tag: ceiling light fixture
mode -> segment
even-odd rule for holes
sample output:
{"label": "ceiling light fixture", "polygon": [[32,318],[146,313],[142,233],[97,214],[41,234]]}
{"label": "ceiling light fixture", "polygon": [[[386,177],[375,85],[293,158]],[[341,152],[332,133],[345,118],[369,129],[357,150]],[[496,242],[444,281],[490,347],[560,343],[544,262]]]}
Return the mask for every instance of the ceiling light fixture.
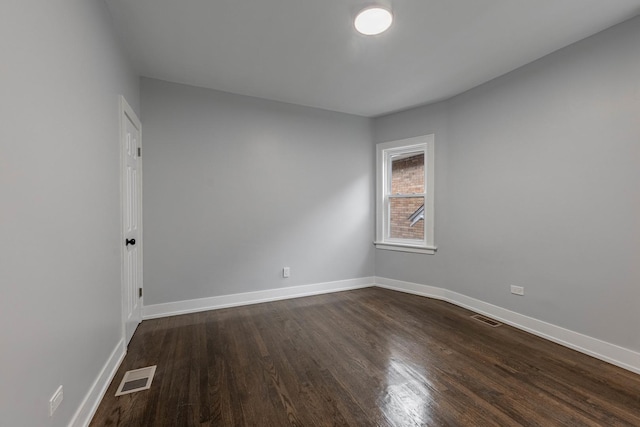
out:
{"label": "ceiling light fixture", "polygon": [[365,35],[377,35],[387,30],[391,25],[393,21],[393,16],[389,10],[377,6],[366,8],[359,12],[355,19],[354,24],[357,31]]}

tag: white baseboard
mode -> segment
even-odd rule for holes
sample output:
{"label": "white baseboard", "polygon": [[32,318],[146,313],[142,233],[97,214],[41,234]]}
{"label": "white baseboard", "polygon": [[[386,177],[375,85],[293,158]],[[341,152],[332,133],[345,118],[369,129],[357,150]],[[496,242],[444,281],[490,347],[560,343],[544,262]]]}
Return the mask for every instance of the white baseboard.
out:
{"label": "white baseboard", "polygon": [[[374,286],[442,300],[490,317],[517,328],[636,373],[640,375],[640,353],[582,334],[530,317],[442,288],[378,277],[366,277],[354,279],[251,292],[145,306],[143,310],[143,319],[149,319],[252,304],[342,291],[370,287]],[[117,370],[125,357],[126,351],[124,340],[120,340],[116,346],[70,422],[69,427],[83,427],[88,426]]]}
{"label": "white baseboard", "polygon": [[378,277],[361,278],[316,284],[266,290],[145,306],[143,310],[143,319],[150,319],[190,313],[259,303],[376,286],[446,301],[475,312],[483,314],[522,330],[636,373],[640,374],[640,353],[573,331],[473,298],[443,288]]}
{"label": "white baseboard", "polygon": [[84,427],[88,426],[96,411],[108,387],[116,373],[126,354],[124,339],[121,339],[116,346],[91,387],[80,406],[77,410],[68,426],[71,427]]}
{"label": "white baseboard", "polygon": [[234,294],[174,302],[143,306],[143,320],[197,312],[259,303],[342,291],[374,286],[374,277],[369,277],[314,284]]}
{"label": "white baseboard", "polygon": [[573,331],[455,292],[443,288],[379,277],[360,278],[315,284],[242,293],[152,305],[143,307],[143,320],[197,312],[266,302],[321,294],[376,286],[446,301],[475,312],[483,314],[522,330],[636,373],[640,374],[640,353]]}
{"label": "white baseboard", "polygon": [[412,294],[424,296],[449,302],[456,305],[490,317],[517,328],[620,367],[640,375],[640,353],[573,331],[487,303],[483,301],[441,288],[379,277],[375,277],[376,286]]}

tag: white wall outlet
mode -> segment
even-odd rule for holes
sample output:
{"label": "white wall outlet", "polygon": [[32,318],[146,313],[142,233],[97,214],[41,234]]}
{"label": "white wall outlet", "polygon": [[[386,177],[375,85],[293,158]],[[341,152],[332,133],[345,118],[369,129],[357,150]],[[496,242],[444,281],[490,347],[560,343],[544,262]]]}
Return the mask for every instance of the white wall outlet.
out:
{"label": "white wall outlet", "polygon": [[511,285],[510,287],[512,295],[513,294],[523,296],[524,294],[524,287],[520,286]]}
{"label": "white wall outlet", "polygon": [[49,407],[49,416],[53,416],[54,413],[62,401],[63,399],[63,387],[61,384],[50,399],[49,402],[50,406]]}
{"label": "white wall outlet", "polygon": [[284,267],[283,270],[282,275],[283,273],[283,278],[289,278],[290,276],[290,267]]}

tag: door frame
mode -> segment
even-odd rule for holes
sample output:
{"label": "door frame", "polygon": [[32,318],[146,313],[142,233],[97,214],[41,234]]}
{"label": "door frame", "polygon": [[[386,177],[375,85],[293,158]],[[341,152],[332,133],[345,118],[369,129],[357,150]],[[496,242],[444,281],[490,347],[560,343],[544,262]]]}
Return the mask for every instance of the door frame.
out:
{"label": "door frame", "polygon": [[[128,346],[126,331],[126,291],[127,293],[126,284],[125,259],[127,255],[127,249],[124,242],[126,237],[124,210],[125,210],[126,180],[124,179],[126,166],[125,143],[126,145],[126,120],[130,120],[138,130],[139,134],[138,146],[142,148],[142,132],[141,123],[134,110],[121,94],[119,97],[119,123],[120,127],[119,140],[120,166],[120,230],[121,266],[121,323],[122,335],[125,351]],[[139,186],[138,197],[138,225],[138,236],[136,244],[139,255],[138,265],[139,273],[139,287],[143,289],[143,233],[142,178],[142,160],[139,156],[138,171]],[[138,301],[140,313],[140,322],[142,321],[143,307],[143,296],[140,296]]]}

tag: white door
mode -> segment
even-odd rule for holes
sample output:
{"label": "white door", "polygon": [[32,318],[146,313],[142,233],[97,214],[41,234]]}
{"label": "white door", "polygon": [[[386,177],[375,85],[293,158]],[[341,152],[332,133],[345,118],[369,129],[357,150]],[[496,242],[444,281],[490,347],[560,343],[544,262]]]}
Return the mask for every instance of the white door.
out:
{"label": "white door", "polygon": [[142,302],[142,216],[141,147],[141,124],[135,113],[123,97],[121,97],[121,150],[122,154],[121,171],[122,188],[121,192],[122,202],[122,222],[123,226],[122,239],[123,248],[122,271],[122,297],[125,342],[127,346],[141,320]]}

